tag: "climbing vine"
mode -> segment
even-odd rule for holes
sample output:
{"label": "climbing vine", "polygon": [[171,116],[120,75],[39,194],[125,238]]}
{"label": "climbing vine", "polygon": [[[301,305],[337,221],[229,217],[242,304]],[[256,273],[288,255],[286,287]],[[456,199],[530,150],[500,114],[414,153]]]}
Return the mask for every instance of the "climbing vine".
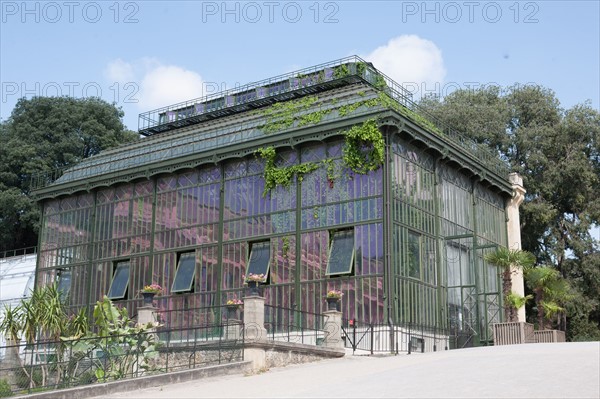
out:
{"label": "climbing vine", "polygon": [[282,236],[282,253],[284,258],[288,259],[289,252],[290,248],[290,240],[288,236],[284,236],[283,238]]}
{"label": "climbing vine", "polygon": [[356,125],[345,133],[346,138],[343,153],[344,162],[346,166],[356,173],[363,174],[376,170],[383,164],[384,158],[384,140],[375,120],[371,119],[360,125]]}
{"label": "climbing vine", "polygon": [[295,175],[298,181],[302,181],[304,175],[313,171],[319,168],[318,163],[310,162],[283,167],[279,167],[275,165],[276,153],[274,147],[258,148],[256,154],[262,158],[265,162],[264,176],[265,184],[263,195],[265,198],[267,194],[278,185],[285,187],[289,187]]}
{"label": "climbing vine", "polygon": [[[361,124],[354,126],[344,133],[345,137],[345,145],[343,149],[343,168],[347,168],[358,174],[364,174],[379,169],[384,161],[384,140],[375,120],[371,119]],[[312,112],[307,112],[319,99],[315,96],[308,96],[297,100],[293,100],[274,104],[261,112],[266,118],[266,122],[263,127],[263,131],[267,134],[290,128],[296,123],[298,127],[320,123],[326,115],[330,113],[333,109],[322,109]],[[302,181],[305,174],[312,172],[320,167],[325,167],[330,188],[334,187],[334,182],[339,174],[332,159],[326,159],[318,163],[308,162],[296,165],[281,167],[275,166],[276,152],[273,146],[257,149],[256,154],[265,160],[264,178],[265,184],[263,197],[278,185],[288,187],[295,176],[298,181]],[[433,122],[402,105],[382,90],[387,86],[384,77],[376,73],[373,85],[380,90],[377,96],[353,103],[339,106],[337,110],[339,117],[344,117],[354,112],[361,107],[382,107],[394,110],[409,119],[439,134],[444,134]],[[334,78],[342,78],[350,74],[350,69],[347,63],[334,68]],[[355,68],[358,74],[363,75],[367,66],[363,63],[358,63]],[[337,99],[331,99],[331,105],[337,104]],[[363,98],[366,92],[360,91],[358,95]],[[303,79],[307,77],[299,75],[298,78]]]}
{"label": "climbing vine", "polygon": [[266,123],[263,127],[263,131],[268,134],[283,130],[292,127],[296,120],[299,127],[311,124],[316,124],[320,122],[324,116],[331,112],[331,110],[320,110],[302,115],[301,114],[309,109],[317,100],[317,96],[308,96],[301,99],[278,103],[274,104],[263,111],[263,115],[267,117]]}

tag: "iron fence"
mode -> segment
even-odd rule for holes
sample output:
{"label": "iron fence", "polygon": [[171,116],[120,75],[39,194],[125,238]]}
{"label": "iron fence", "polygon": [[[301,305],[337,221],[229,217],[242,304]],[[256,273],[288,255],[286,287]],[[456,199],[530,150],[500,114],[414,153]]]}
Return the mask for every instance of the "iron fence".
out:
{"label": "iron fence", "polygon": [[35,246],[31,246],[33,247],[29,247],[17,249],[2,251],[0,251],[0,259],[10,258],[13,257],[20,256],[33,255],[37,253],[37,247]]}
{"label": "iron fence", "polygon": [[414,324],[398,325],[382,323],[366,323],[353,319],[344,319],[342,323],[342,339],[346,348],[352,349],[354,354],[359,353],[367,354],[382,353],[394,353],[431,352],[451,349],[454,337],[450,334],[448,330],[427,326]]}
{"label": "iron fence", "polygon": [[118,380],[242,361],[244,357],[244,344],[243,323],[237,319],[235,324],[231,321],[209,325],[174,329],[159,327],[154,331],[131,334],[87,337],[76,339],[64,339],[57,341],[43,341],[33,344],[16,344],[0,348],[6,353],[0,365],[0,397],[73,387],[88,384]]}
{"label": "iron fence", "polygon": [[327,333],[324,328],[326,321],[326,316],[316,313],[287,308],[265,305],[264,310],[264,326],[267,331],[267,339],[271,340],[314,345],[321,345]]}

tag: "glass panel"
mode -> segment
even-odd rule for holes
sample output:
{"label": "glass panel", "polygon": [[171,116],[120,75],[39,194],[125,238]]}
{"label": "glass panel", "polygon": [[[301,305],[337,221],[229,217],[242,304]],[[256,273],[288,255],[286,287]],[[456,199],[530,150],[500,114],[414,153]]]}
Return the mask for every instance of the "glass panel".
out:
{"label": "glass panel", "polygon": [[184,292],[191,291],[194,279],[196,266],[195,257],[195,252],[181,254],[175,276],[171,291],[172,293],[179,292]]}
{"label": "glass panel", "polygon": [[71,287],[71,280],[72,274],[70,270],[59,270],[57,274],[58,279],[58,283],[57,288],[63,298],[65,298],[69,295]]}
{"label": "glass panel", "polygon": [[117,263],[109,291],[107,295],[108,299],[122,299],[125,297],[126,293],[129,283],[129,273],[130,265],[129,261]]}
{"label": "glass panel", "polygon": [[419,278],[421,277],[421,236],[412,232],[408,232],[408,241],[406,247],[408,255],[407,259],[408,265],[408,274],[410,277]]}
{"label": "glass panel", "polygon": [[351,273],[354,261],[354,230],[344,230],[335,232],[333,235],[329,260],[327,267],[327,275],[335,275]]}
{"label": "glass panel", "polygon": [[266,276],[268,275],[270,262],[270,241],[265,242],[253,243],[251,249],[246,275],[253,274],[263,274]]}

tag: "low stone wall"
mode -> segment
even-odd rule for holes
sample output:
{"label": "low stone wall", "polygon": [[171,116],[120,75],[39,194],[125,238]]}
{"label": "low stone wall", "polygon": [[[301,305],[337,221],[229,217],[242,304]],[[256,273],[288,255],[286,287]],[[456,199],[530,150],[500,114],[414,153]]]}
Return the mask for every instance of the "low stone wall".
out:
{"label": "low stone wall", "polygon": [[254,370],[259,370],[263,368],[278,367],[282,367],[291,364],[296,364],[312,362],[327,358],[335,358],[344,356],[346,351],[342,348],[330,348],[322,346],[316,346],[304,344],[273,341],[259,341],[246,344],[244,360],[248,360],[252,361]]}
{"label": "low stone wall", "polygon": [[[246,361],[209,367],[206,367],[170,373],[166,373],[105,383],[101,383],[61,390],[52,390],[42,393],[32,394],[25,396],[15,396],[10,398],[45,399],[81,399],[98,396],[107,396],[119,392],[134,392],[140,389],[197,380],[198,379],[224,375],[239,374],[248,373],[251,369],[251,363]],[[137,397],[134,393],[133,397]]]}

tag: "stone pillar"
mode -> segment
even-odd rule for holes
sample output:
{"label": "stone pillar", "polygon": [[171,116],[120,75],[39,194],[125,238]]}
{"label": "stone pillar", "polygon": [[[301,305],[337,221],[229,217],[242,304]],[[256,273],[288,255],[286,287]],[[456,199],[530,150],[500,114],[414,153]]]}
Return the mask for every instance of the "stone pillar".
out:
{"label": "stone pillar", "polygon": [[264,326],[264,308],[265,298],[257,296],[251,296],[243,298],[244,304],[244,320],[245,340],[246,342],[259,341],[265,341],[267,337],[267,332]]}
{"label": "stone pillar", "polygon": [[[245,343],[261,342],[265,342],[267,338],[267,332],[264,326],[264,308],[265,298],[258,296],[243,297],[244,307],[244,339]],[[266,353],[265,349],[259,346],[246,346],[244,350],[244,360],[248,360],[252,361],[253,370],[258,370],[263,369],[266,365]]]}
{"label": "stone pillar", "polygon": [[[509,182],[511,183],[513,192],[512,198],[508,201],[506,206],[507,224],[508,248],[514,250],[518,250],[522,249],[521,244],[521,236],[519,210],[519,206],[523,202],[526,191],[523,186],[523,181],[521,176],[514,172],[509,175]],[[525,295],[523,274],[522,270],[513,270],[512,277],[512,291],[521,296]],[[522,322],[526,322],[525,313],[525,307],[518,309],[518,321]]]}
{"label": "stone pillar", "polygon": [[155,324],[157,321],[156,310],[157,312],[158,308],[151,306],[143,306],[138,308],[138,313],[137,324],[140,325]]}
{"label": "stone pillar", "polygon": [[339,348],[343,350],[344,346],[341,335],[342,313],[336,310],[328,310],[323,313],[324,317],[324,329],[326,333],[324,341],[324,346],[330,348]]}

